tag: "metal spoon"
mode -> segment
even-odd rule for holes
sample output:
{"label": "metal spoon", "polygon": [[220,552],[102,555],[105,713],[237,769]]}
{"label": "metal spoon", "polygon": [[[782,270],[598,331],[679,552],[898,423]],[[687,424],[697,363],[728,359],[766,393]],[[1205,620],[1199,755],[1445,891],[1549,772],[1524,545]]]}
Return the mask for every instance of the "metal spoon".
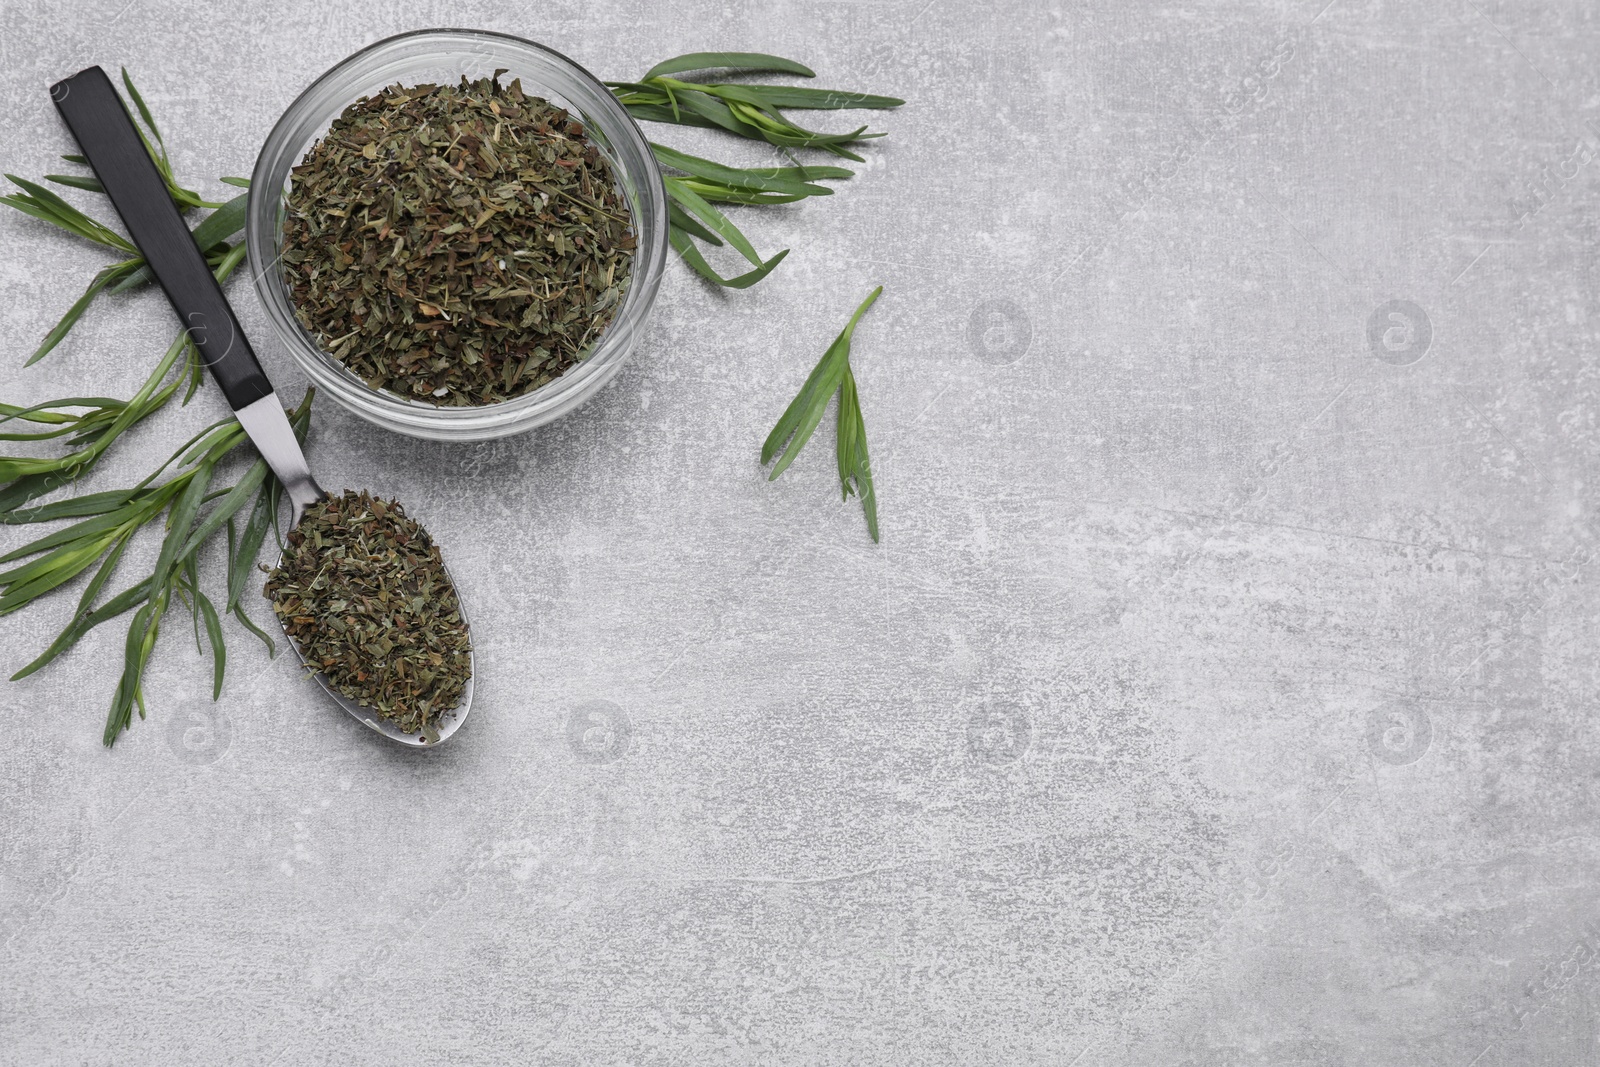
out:
{"label": "metal spoon", "polygon": [[[101,68],[95,65],[51,86],[51,96],[154,276],[167,295],[245,432],[288,494],[293,509],[292,524],[297,525],[308,506],[327,496],[314,479],[288,418],[221,289],[179,213],[122,100]],[[460,728],[470,709],[474,685],[469,678],[458,707],[441,715],[435,735],[410,734],[334,690],[323,673],[314,675],[331,697],[350,714],[393,741],[412,746],[431,746],[449,739]]]}

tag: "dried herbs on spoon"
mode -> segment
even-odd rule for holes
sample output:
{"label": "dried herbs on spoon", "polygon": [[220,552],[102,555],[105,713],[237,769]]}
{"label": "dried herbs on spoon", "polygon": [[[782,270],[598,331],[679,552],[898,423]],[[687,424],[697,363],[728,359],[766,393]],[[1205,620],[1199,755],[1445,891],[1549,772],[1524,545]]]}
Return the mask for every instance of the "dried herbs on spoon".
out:
{"label": "dried herbs on spoon", "polygon": [[455,589],[443,565],[439,549],[420,525],[405,515],[402,505],[351,490],[311,505],[287,539],[287,547],[264,587],[278,617],[309,667],[322,674],[334,690],[381,715],[406,732],[434,736],[440,715],[458,706],[471,673],[470,638]]}
{"label": "dried herbs on spoon", "polygon": [[545,384],[579,361],[609,325],[623,301],[636,240],[610,164],[569,112],[523,92],[518,80],[501,87],[496,77],[443,85],[392,86],[350,105],[293,171],[284,226],[283,267],[298,319],[330,354],[373,387],[441,406],[483,406],[516,397]]}

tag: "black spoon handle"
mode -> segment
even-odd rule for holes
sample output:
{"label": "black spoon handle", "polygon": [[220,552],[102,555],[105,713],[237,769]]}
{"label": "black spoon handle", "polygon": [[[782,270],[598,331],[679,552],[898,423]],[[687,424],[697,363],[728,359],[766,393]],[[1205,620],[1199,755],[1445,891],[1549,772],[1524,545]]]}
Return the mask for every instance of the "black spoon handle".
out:
{"label": "black spoon handle", "polygon": [[211,270],[178,211],[123,102],[102,68],[94,65],[51,86],[51,96],[129,232],[234,411],[271,395],[273,390]]}

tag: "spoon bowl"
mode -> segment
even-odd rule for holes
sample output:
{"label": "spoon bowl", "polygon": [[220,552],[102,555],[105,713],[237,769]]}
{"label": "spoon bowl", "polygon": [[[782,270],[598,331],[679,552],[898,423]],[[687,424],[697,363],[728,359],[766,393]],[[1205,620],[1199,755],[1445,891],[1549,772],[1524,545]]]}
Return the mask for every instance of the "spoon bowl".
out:
{"label": "spoon bowl", "polygon": [[[418,748],[435,747],[450,739],[464,723],[472,704],[476,668],[474,654],[468,649],[468,677],[457,706],[440,714],[435,731],[406,732],[392,722],[335,689],[327,676],[307,659],[280,619],[279,624],[287,640],[306,669],[332,700],[352,716],[380,734],[398,743]],[[471,624],[457,584],[445,564],[444,571],[456,593],[458,610],[470,636]],[[297,526],[307,504],[295,500],[292,526]],[[316,494],[323,495],[319,487]],[[282,565],[281,555],[278,566]]]}

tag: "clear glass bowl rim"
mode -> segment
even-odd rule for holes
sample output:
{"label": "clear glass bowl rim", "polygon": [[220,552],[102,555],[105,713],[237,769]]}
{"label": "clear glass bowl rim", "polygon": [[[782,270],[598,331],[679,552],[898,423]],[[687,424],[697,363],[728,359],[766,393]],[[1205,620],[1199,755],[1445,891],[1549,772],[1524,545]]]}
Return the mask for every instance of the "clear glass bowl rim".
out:
{"label": "clear glass bowl rim", "polygon": [[[319,391],[371,422],[411,436],[445,440],[481,440],[523,432],[565,415],[593,396],[621,369],[641,334],[665,270],[667,247],[667,206],[659,168],[642,130],[605,85],[579,64],[549,46],[498,31],[452,28],[413,30],[379,40],[351,54],[313,80],[284,111],[265,140],[253,171],[246,220],[249,262],[254,286],[277,335]],[[559,96],[602,141],[627,195],[637,241],[628,290],[612,322],[581,364],[526,395],[492,405],[469,407],[441,407],[374,390],[323,350],[299,324],[278,269],[280,194],[310,135],[319,139],[337,115],[361,93],[347,91],[346,82],[383,75],[385,85],[405,78],[405,67],[446,66],[452,53],[471,53],[487,59],[518,53],[531,64],[543,64],[557,73],[546,82],[512,66],[510,77],[523,76],[526,92]]]}

